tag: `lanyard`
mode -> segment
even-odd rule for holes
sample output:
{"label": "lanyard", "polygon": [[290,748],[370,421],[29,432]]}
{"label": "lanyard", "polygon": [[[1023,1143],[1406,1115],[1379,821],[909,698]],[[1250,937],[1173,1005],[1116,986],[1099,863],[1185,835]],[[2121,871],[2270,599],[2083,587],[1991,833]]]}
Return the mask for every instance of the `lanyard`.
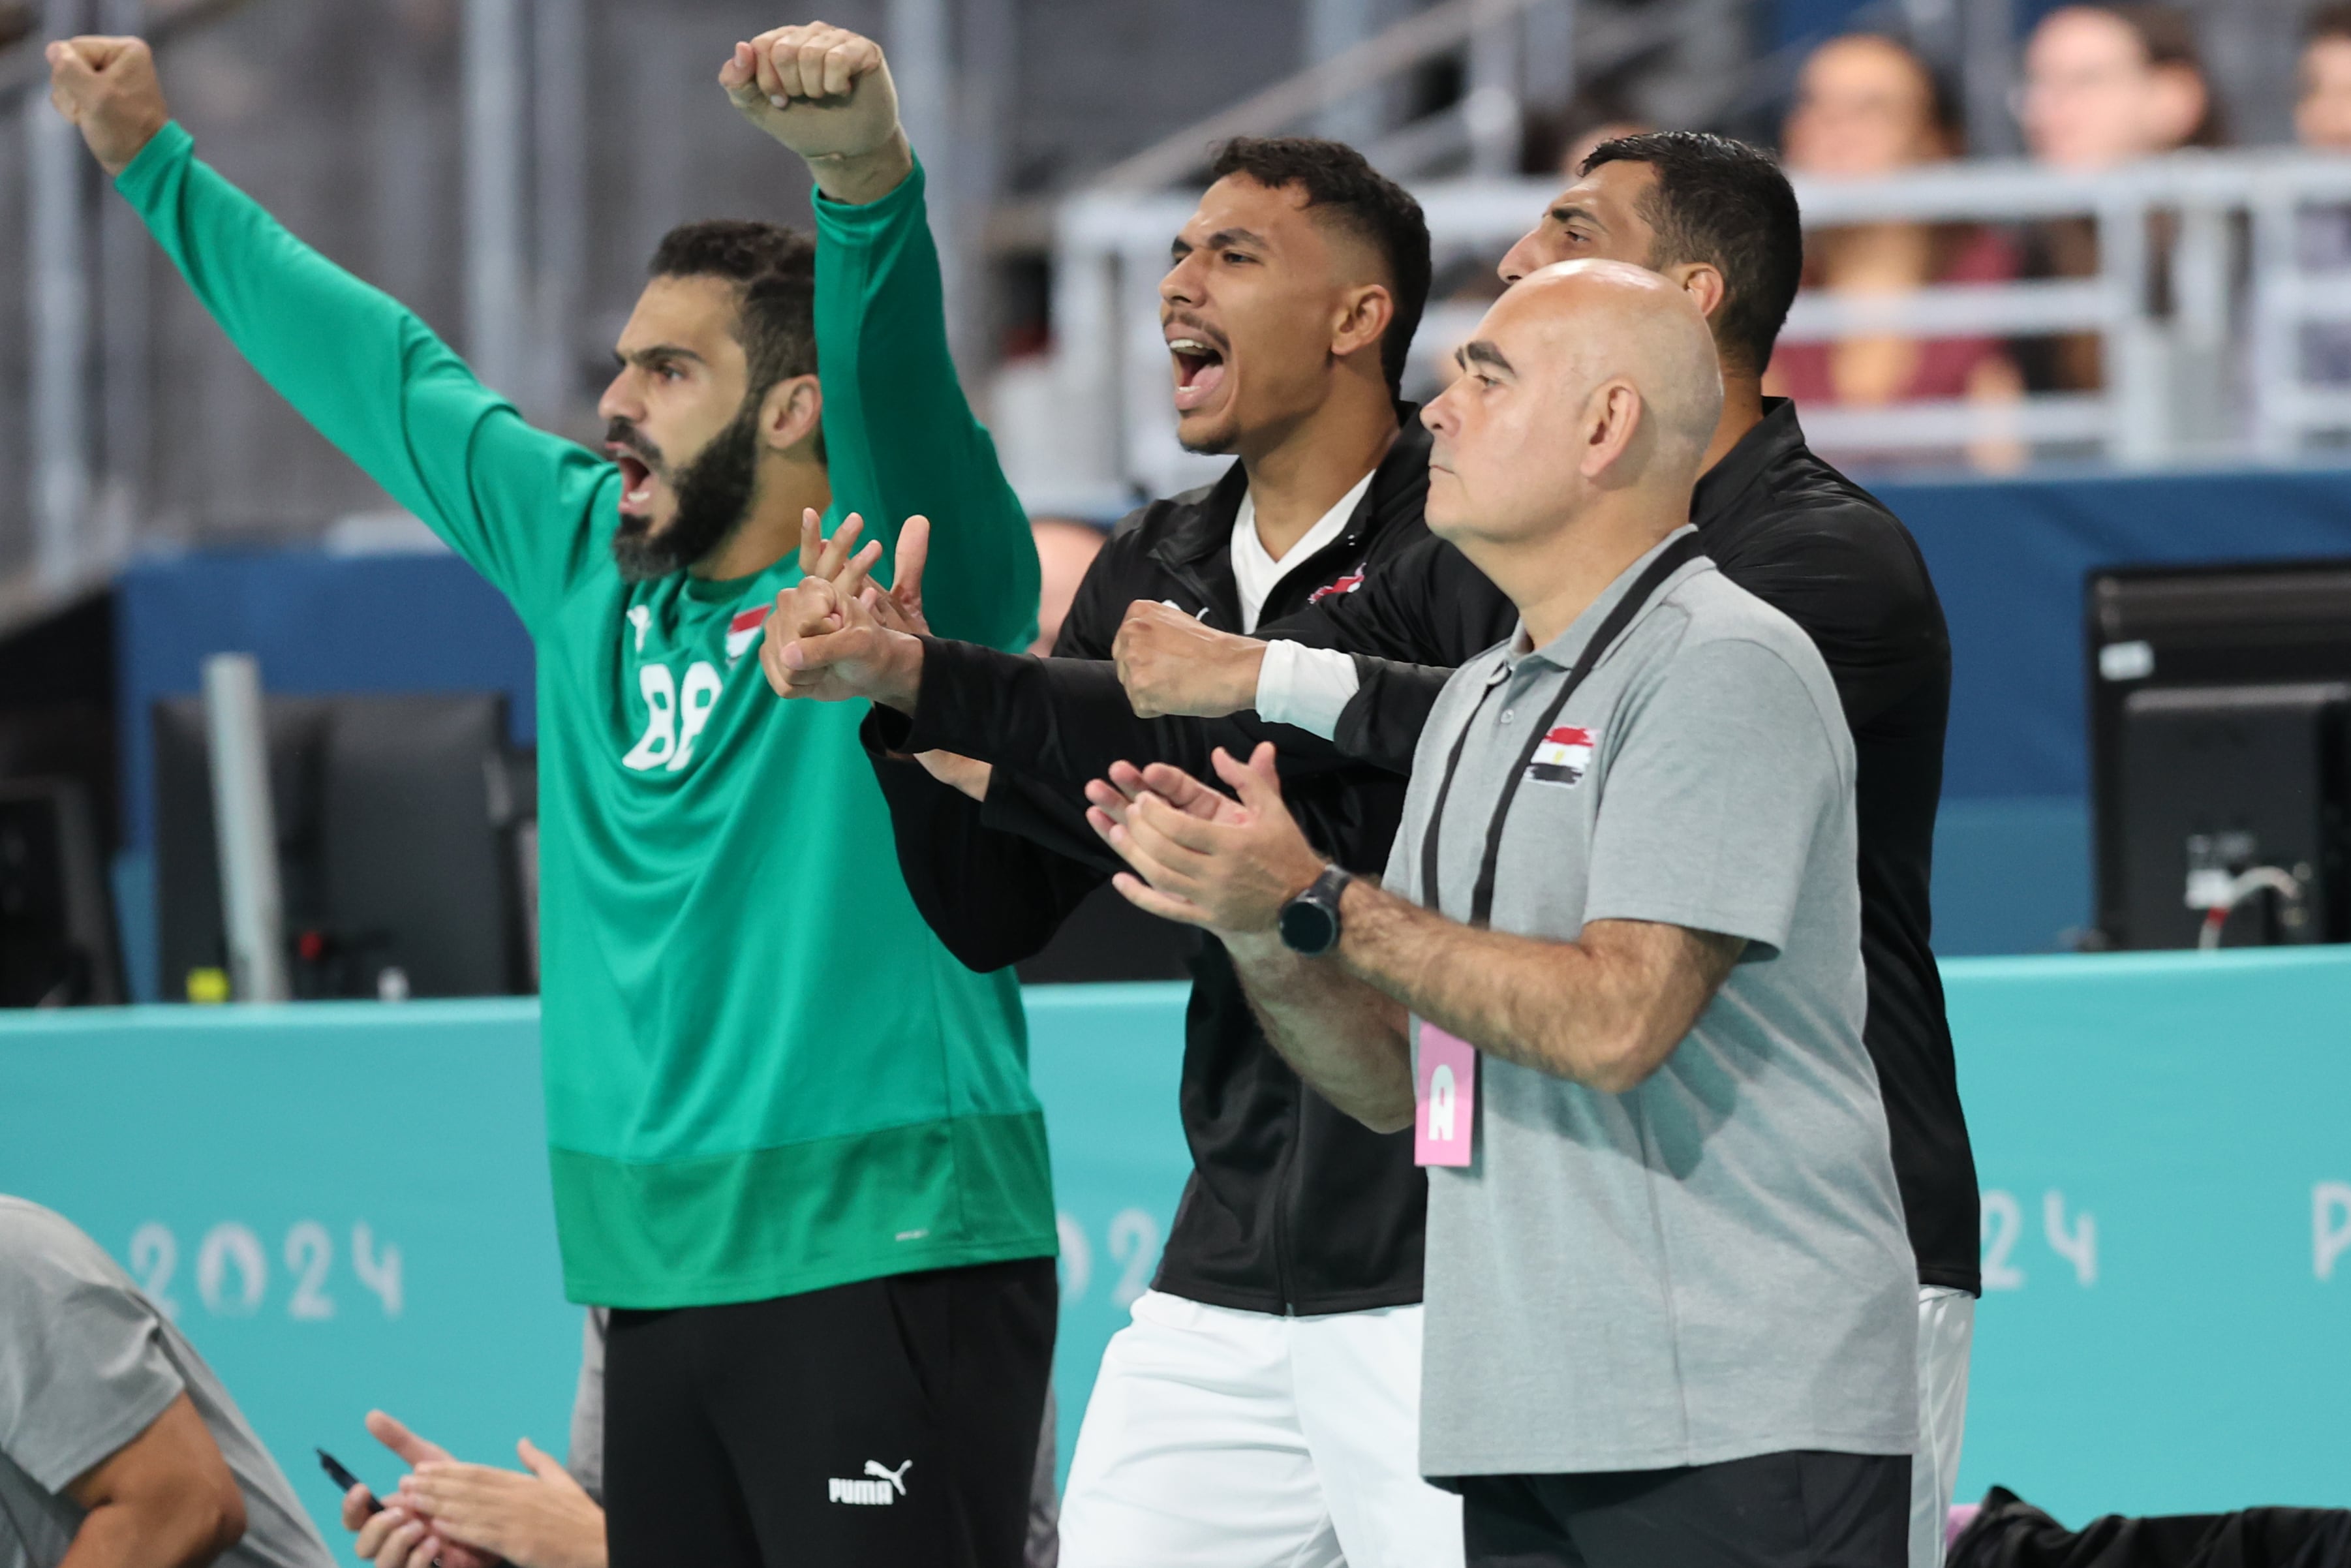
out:
{"label": "lanyard", "polygon": [[[1701,554],[1699,537],[1693,531],[1668,544],[1650,563],[1591,637],[1554,698],[1531,727],[1516,765],[1506,777],[1489,824],[1468,924],[1481,927],[1489,924],[1503,827],[1520,785],[1541,743],[1565,705],[1612,645],[1644,609],[1667,578]],[[1453,745],[1423,833],[1420,882],[1425,906],[1439,909],[1439,833],[1447,804],[1466,745],[1492,686],[1481,695]]]}

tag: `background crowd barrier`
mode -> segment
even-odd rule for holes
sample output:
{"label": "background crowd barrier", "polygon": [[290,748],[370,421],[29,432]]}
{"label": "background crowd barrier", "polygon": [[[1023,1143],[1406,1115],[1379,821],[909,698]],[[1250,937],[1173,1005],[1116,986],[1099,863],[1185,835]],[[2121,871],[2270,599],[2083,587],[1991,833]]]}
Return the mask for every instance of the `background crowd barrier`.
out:
{"label": "background crowd barrier", "polygon": [[[1958,960],[1946,966],[1960,1069],[1984,1184],[1984,1270],[1962,1497],[2002,1482],[2075,1523],[2095,1513],[2342,1502],[2351,1438],[2351,951]],[[322,1443],[381,1484],[395,1472],[359,1426],[366,1408],[384,1406],[468,1457],[509,1461],[517,1437],[561,1445],[577,1362],[580,1315],[561,1300],[546,1174],[532,1002],[123,1009],[0,1019],[0,1189],[53,1206],[86,1228],[163,1302],[215,1364],[322,1521],[336,1500],[308,1457]],[[1183,987],[1047,987],[1029,991],[1032,1072],[1049,1114],[1061,1232],[1064,1312],[1057,1364],[1065,1463],[1102,1345],[1150,1275],[1187,1166],[1176,1113]]]}

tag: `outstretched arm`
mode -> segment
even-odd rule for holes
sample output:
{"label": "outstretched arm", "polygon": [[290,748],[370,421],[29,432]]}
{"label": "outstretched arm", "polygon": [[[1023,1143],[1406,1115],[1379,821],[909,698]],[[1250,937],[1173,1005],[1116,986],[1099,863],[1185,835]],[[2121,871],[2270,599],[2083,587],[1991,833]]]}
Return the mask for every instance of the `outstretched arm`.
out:
{"label": "outstretched arm", "polygon": [[[1285,772],[1292,776],[1343,766],[1344,759],[1314,737],[1262,725],[1250,715],[1211,720],[1140,717],[1130,706],[1107,653],[1125,604],[1118,553],[1127,543],[1115,538],[1089,570],[1050,659],[1040,659],[923,634],[926,629],[903,618],[877,618],[872,625],[846,625],[833,612],[840,599],[856,597],[856,580],[847,576],[810,610],[770,617],[764,661],[779,695],[830,700],[866,697],[903,716],[891,732],[893,747],[910,753],[946,752],[1017,769],[1041,788],[1061,789],[1071,813],[1082,810],[1082,787],[1117,760],[1161,761],[1205,774],[1217,746],[1244,750],[1272,736],[1283,748]],[[896,596],[919,584],[903,546]],[[812,545],[803,550],[803,562],[817,570]]]}
{"label": "outstretched arm", "polygon": [[254,368],[321,433],[515,601],[528,622],[554,602],[601,548],[612,521],[616,470],[577,444],[530,428],[409,309],[322,258],[193,155],[188,133],[172,122],[147,46],[137,38],[82,37],[49,46],[53,101],[72,120],[202,301]]}
{"label": "outstretched arm", "polygon": [[1346,758],[1408,775],[1419,735],[1453,667],[1508,637],[1517,615],[1497,588],[1450,544],[1426,534],[1366,569],[1362,580],[1245,637],[1210,630],[1163,606],[1141,602],[1129,610],[1113,647],[1118,674],[1137,713],[1213,717],[1254,710],[1257,722],[1327,739]]}
{"label": "outstretched arm", "polygon": [[1033,636],[1040,573],[1026,515],[1001,471],[991,439],[966,402],[948,346],[939,264],[925,210],[924,177],[901,129],[895,94],[882,51],[871,39],[822,24],[777,29],[737,48],[719,78],[741,113],[803,157],[818,186],[816,328],[827,460],[837,514],[862,513],[876,539],[893,545],[903,519],[918,513],[931,518],[932,582],[926,614],[940,633],[1004,649],[1022,646]]}

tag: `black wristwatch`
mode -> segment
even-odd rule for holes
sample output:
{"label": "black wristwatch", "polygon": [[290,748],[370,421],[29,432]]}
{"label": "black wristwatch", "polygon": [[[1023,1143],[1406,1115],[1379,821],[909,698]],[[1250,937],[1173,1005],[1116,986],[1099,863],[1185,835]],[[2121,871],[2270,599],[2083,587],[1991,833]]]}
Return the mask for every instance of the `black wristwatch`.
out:
{"label": "black wristwatch", "polygon": [[1285,946],[1304,956],[1314,957],[1327,954],[1339,944],[1342,927],[1340,906],[1343,891],[1353,875],[1334,863],[1327,867],[1315,882],[1283,905],[1279,917],[1279,932]]}

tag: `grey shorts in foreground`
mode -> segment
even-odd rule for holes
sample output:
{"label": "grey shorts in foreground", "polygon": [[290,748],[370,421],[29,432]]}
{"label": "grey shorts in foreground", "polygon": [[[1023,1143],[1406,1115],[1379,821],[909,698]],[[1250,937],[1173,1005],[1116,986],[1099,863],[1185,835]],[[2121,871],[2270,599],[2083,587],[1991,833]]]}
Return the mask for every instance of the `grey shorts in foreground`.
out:
{"label": "grey shorts in foreground", "polygon": [[1907,1560],[1910,1458],[1788,1451],[1673,1469],[1576,1474],[1461,1477],[1467,1568],[1902,1568]]}

